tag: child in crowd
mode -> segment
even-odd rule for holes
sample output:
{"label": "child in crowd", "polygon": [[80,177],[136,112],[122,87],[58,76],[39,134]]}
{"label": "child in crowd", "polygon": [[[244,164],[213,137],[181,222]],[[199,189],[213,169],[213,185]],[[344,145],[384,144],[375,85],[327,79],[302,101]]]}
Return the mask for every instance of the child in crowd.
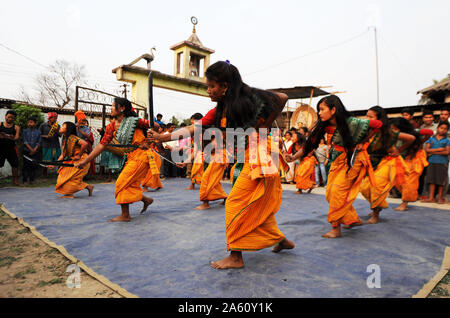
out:
{"label": "child in crowd", "polygon": [[429,156],[428,159],[429,165],[425,179],[425,183],[429,185],[429,197],[421,202],[436,202],[434,196],[435,198],[436,186],[438,194],[437,203],[442,204],[446,202],[443,190],[448,181],[448,155],[450,152],[450,139],[447,138],[447,134],[449,127],[449,121],[439,122],[436,134],[427,141],[425,145],[425,150]]}

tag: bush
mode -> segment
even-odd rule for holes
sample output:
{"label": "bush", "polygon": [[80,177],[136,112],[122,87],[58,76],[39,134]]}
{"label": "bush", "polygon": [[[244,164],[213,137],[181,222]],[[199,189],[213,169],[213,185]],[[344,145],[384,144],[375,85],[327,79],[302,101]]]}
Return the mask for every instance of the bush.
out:
{"label": "bush", "polygon": [[16,111],[17,115],[16,119],[15,124],[19,126],[22,130],[27,128],[28,126],[28,119],[31,117],[35,117],[37,121],[36,123],[36,127],[39,128],[40,124],[44,123],[44,115],[41,110],[41,109],[38,108],[33,106],[17,104],[13,104],[12,109]]}

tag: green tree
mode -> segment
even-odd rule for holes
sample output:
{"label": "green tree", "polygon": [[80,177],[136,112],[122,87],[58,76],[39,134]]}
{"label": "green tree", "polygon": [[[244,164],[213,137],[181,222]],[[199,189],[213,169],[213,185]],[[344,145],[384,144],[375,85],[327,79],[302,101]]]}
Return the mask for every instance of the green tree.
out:
{"label": "green tree", "polygon": [[174,116],[173,115],[170,121],[170,123],[172,123],[176,125],[178,127],[180,123],[180,121]]}
{"label": "green tree", "polygon": [[188,126],[192,125],[191,124],[191,122],[190,118],[186,118],[188,119],[184,119],[182,122],[186,124]]}
{"label": "green tree", "polygon": [[13,104],[11,108],[16,111],[17,115],[15,123],[16,124],[21,127],[22,130],[26,128],[27,128],[28,118],[33,117],[35,117],[37,121],[36,125],[37,127],[44,122],[44,115],[40,109],[36,107],[28,105],[17,104]]}

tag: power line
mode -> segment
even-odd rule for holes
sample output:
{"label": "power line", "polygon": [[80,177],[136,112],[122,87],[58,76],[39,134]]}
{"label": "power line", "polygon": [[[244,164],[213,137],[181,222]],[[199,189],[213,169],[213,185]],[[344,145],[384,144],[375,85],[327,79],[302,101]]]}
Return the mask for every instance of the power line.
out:
{"label": "power line", "polygon": [[330,49],[336,47],[346,44],[355,40],[361,37],[367,33],[369,32],[369,30],[365,30],[365,31],[355,36],[348,39],[331,45],[324,48],[313,51],[300,56],[294,57],[292,58],[276,64],[274,64],[263,69],[249,73],[248,73],[243,76],[247,76],[262,72],[279,66],[285,64],[292,62],[296,60],[316,54]]}
{"label": "power line", "polygon": [[23,54],[13,49],[12,49],[1,43],[0,42],[0,46],[1,46],[6,49],[16,54],[21,56],[34,63],[42,67],[47,68],[49,67],[47,66],[46,66]]}
{"label": "power line", "polygon": [[[37,65],[38,65],[46,69],[49,69],[49,66],[47,66],[23,54],[13,49],[12,49],[1,43],[0,42],[0,46],[1,46],[10,51],[22,57],[23,57]],[[102,83],[108,82],[112,83],[117,84],[117,83],[111,80],[109,80],[105,78],[93,77],[87,76],[88,80],[90,78],[99,81],[104,82]],[[14,67],[30,68],[30,67],[4,63],[0,63],[1,64]],[[30,75],[34,75],[35,74],[27,73]],[[25,71],[21,73],[25,74]],[[13,72],[15,71],[10,71]]]}

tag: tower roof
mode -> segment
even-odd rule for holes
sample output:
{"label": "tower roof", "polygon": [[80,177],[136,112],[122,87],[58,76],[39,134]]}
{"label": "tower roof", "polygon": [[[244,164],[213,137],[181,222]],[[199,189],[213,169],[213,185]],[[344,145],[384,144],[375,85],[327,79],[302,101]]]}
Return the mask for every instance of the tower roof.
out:
{"label": "tower roof", "polygon": [[195,26],[194,27],[192,33],[188,39],[184,41],[178,43],[170,47],[171,50],[175,50],[183,46],[189,46],[205,52],[210,54],[215,53],[215,51],[209,48],[203,46],[203,45],[198,37],[196,33]]}

